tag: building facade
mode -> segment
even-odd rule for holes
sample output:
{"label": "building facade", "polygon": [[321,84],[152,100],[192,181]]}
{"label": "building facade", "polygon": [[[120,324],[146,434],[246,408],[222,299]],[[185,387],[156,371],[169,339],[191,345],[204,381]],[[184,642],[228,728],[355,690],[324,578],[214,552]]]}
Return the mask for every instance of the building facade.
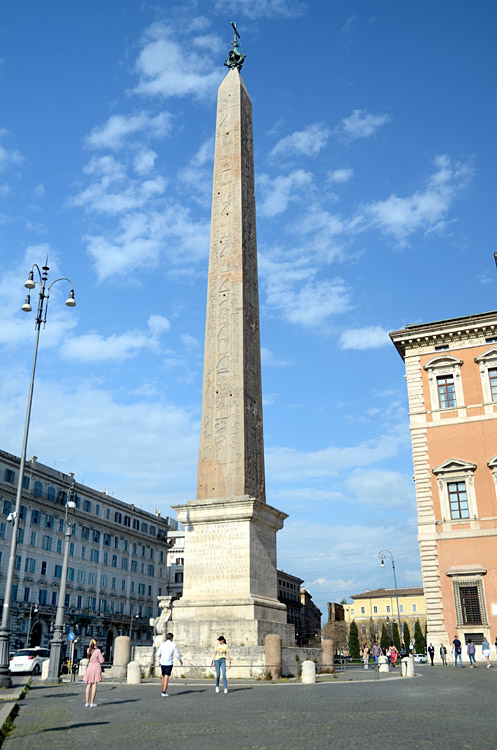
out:
{"label": "building facade", "polygon": [[400,618],[402,627],[399,634],[402,642],[403,638],[403,623],[407,622],[411,637],[413,636],[416,620],[419,620],[423,631],[426,623],[426,611],[423,588],[419,587],[397,589],[399,608],[399,614],[397,610],[396,589],[383,589],[367,590],[363,593],[352,596],[353,604],[344,605],[345,618],[349,625],[352,620],[356,621],[361,642],[380,639],[382,624],[388,625]]}
{"label": "building facade", "polygon": [[410,413],[410,422],[418,514],[418,534],[428,625],[427,640],[437,646],[451,643],[456,634],[463,644],[470,638],[479,645],[484,638],[492,642],[497,634],[497,311],[410,326],[389,334],[405,364]]}
{"label": "building facade", "polygon": [[[90,637],[99,638],[107,659],[111,659],[114,637],[131,634],[133,645],[152,645],[152,631],[148,621],[158,614],[157,596],[168,595],[167,553],[169,546],[166,535],[177,522],[161,516],[158,510],[153,514],[74,481],[73,474],[65,474],[42,464],[33,456],[26,464],[17,542],[10,627],[12,649],[29,645],[47,646],[52,636],[60,585],[64,550],[64,523],[65,505],[70,493],[77,506],[74,512],[70,543],[65,603],[66,609],[66,631],[73,629],[80,643],[81,652]],[[0,450],[0,599],[3,603],[13,524],[8,520],[14,510],[19,472],[19,458]]]}
{"label": "building facade", "polygon": [[278,600],[287,606],[287,623],[293,625],[297,633],[301,628],[302,604],[300,595],[301,587],[304,580],[287,573],[282,570],[277,570],[278,588]]}

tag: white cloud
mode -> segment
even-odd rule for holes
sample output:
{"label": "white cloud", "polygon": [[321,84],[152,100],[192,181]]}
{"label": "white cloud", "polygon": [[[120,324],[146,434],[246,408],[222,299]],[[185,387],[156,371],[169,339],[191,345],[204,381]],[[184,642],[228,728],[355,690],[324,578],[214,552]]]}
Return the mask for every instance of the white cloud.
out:
{"label": "white cloud", "polygon": [[140,133],[140,138],[146,137],[161,138],[165,137],[171,130],[172,119],[170,113],[162,112],[155,116],[143,111],[134,115],[112,115],[104,125],[93,128],[85,140],[86,146],[92,149],[107,148],[111,150],[119,150],[124,146],[127,138],[131,135]]}
{"label": "white cloud", "polygon": [[18,150],[10,150],[0,145],[0,171],[5,170],[8,166],[13,165],[19,165],[23,162],[23,158]]}
{"label": "white cloud", "polygon": [[329,181],[338,183],[343,184],[351,180],[354,174],[354,170],[351,168],[342,168],[329,172],[327,176]]}
{"label": "white cloud", "polygon": [[215,8],[217,12],[222,12],[225,16],[228,9],[235,13],[241,13],[250,19],[278,17],[293,19],[305,14],[308,5],[300,0],[216,0]]}
{"label": "white cloud", "polygon": [[339,347],[342,349],[348,349],[363,350],[382,347],[390,344],[390,339],[387,331],[378,325],[366,327],[359,329],[350,329],[343,332],[339,341]]}
{"label": "white cloud", "polygon": [[[162,23],[155,23],[145,33],[145,44],[137,59],[136,66],[140,79],[134,90],[135,93],[150,96],[158,95],[164,98],[190,95],[200,98],[213,93],[223,77],[223,73],[208,54],[197,53],[194,66],[191,62],[191,55],[183,50],[179,43],[171,38],[171,32]],[[200,38],[205,40],[205,36],[191,38],[190,42],[195,44],[195,40]]]}
{"label": "white cloud", "polygon": [[281,367],[285,367],[289,366],[293,364],[291,361],[279,360],[275,357],[272,351],[264,347],[261,347],[261,361],[263,366]]}
{"label": "white cloud", "polygon": [[429,178],[425,190],[406,197],[399,197],[394,193],[385,200],[371,203],[364,208],[362,218],[368,224],[378,228],[385,233],[393,236],[401,246],[406,245],[407,236],[418,230],[422,230],[426,233],[436,231],[443,231],[447,224],[446,215],[457,194],[466,186],[473,173],[471,164],[467,162],[453,162],[448,155],[440,155],[434,161],[436,170]]}
{"label": "white cloud", "polygon": [[261,190],[263,198],[258,207],[260,214],[268,219],[284,212],[290,203],[298,200],[303,190],[308,188],[312,183],[312,175],[308,172],[298,169],[285,176],[279,176],[273,179],[269,178],[267,175],[261,175],[258,180],[258,185]]}
{"label": "white cloud", "polygon": [[72,361],[91,363],[107,361],[121,361],[135,356],[145,349],[161,351],[158,340],[161,334],[169,330],[170,324],[167,319],[159,315],[151,315],[148,321],[148,331],[132,330],[119,335],[112,335],[105,337],[100,334],[93,332],[77,337],[69,337],[61,352],[64,357]]}
{"label": "white cloud", "polygon": [[95,264],[100,281],[115,275],[121,275],[131,270],[156,264],[163,254],[174,268],[182,267],[183,272],[188,272],[188,264],[207,256],[209,245],[209,222],[193,222],[188,210],[178,205],[173,205],[160,211],[154,210],[123,215],[117,226],[104,235],[86,235],[87,249]]}
{"label": "white cloud", "polygon": [[317,270],[309,269],[304,269],[304,279],[295,271],[285,271],[281,267],[280,274],[276,273],[267,279],[266,292],[266,304],[279,312],[282,317],[291,323],[296,323],[305,327],[314,327],[324,324],[329,317],[342,313],[350,309],[350,295],[347,286],[341,278],[329,279],[317,279]]}
{"label": "white cloud", "polygon": [[345,482],[345,486],[355,494],[357,502],[365,506],[397,508],[415,504],[415,495],[414,484],[411,478],[396,471],[380,469],[356,469]]}
{"label": "white cloud", "polygon": [[271,150],[270,155],[273,158],[277,156],[300,155],[315,157],[325,147],[331,131],[321,123],[317,123],[310,125],[302,131],[297,131],[281,139]]}
{"label": "white cloud", "polygon": [[195,350],[200,347],[200,343],[198,339],[194,337],[189,334],[181,334],[181,340],[186,349],[191,350]]}
{"label": "white cloud", "polygon": [[133,167],[136,173],[143,177],[153,171],[157,154],[153,151],[149,149],[141,149],[135,156],[133,162]]}
{"label": "white cloud", "polygon": [[338,135],[349,141],[370,137],[382,126],[392,120],[388,114],[371,114],[364,110],[355,109],[349,117],[344,118],[337,127],[334,132]]}

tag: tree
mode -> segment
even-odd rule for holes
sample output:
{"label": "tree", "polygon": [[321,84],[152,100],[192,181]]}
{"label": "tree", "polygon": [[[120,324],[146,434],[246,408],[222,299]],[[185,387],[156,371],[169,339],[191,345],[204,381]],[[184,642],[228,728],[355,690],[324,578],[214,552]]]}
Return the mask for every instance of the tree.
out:
{"label": "tree", "polygon": [[357,625],[354,620],[350,623],[349,636],[349,652],[352,659],[360,659],[360,650],[358,629]]}
{"label": "tree", "polygon": [[384,622],[382,625],[382,629],[380,641],[380,645],[383,650],[387,650],[389,645],[390,645],[390,638],[387,631],[385,624]]}
{"label": "tree", "polygon": [[401,645],[400,639],[399,628],[397,622],[393,622],[392,631],[392,638],[394,645],[397,649],[399,651],[400,651]]}
{"label": "tree", "polygon": [[407,621],[404,621],[403,626],[403,640],[404,644],[408,651],[410,650],[410,643],[411,637],[409,627]]}
{"label": "tree", "polygon": [[424,653],[426,648],[426,640],[423,634],[419,620],[417,618],[415,625],[414,631],[415,653]]}

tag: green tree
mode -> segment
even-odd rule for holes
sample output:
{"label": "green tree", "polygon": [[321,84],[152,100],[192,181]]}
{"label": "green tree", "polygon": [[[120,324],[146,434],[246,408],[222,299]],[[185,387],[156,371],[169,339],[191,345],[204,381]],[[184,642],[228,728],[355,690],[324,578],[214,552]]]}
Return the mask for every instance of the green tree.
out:
{"label": "green tree", "polygon": [[415,653],[424,653],[426,648],[426,640],[423,634],[419,619],[417,619],[415,625],[414,631]]}
{"label": "green tree", "polygon": [[399,630],[397,622],[394,622],[392,628],[392,638],[394,645],[397,649],[399,652],[401,646]]}
{"label": "green tree", "polygon": [[408,651],[410,650],[410,643],[411,637],[409,627],[407,621],[404,621],[403,626],[403,641],[405,646]]}
{"label": "green tree", "polygon": [[387,631],[385,623],[383,623],[382,626],[382,630],[381,634],[380,643],[381,648],[385,650],[389,648],[388,647],[390,643],[390,638]]}
{"label": "green tree", "polygon": [[360,650],[358,629],[357,625],[354,620],[350,623],[349,636],[349,652],[352,659],[360,659]]}

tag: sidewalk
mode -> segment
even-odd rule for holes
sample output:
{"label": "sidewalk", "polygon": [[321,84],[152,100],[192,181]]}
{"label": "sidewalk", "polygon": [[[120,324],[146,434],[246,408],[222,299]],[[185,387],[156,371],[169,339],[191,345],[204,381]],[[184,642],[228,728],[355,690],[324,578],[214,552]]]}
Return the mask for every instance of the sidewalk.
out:
{"label": "sidewalk", "polygon": [[229,694],[215,693],[212,680],[187,681],[178,679],[171,681],[168,698],[161,698],[159,680],[137,686],[103,683],[97,690],[97,708],[84,707],[84,685],[69,683],[48,687],[35,682],[26,697],[19,701],[19,713],[2,750],[44,750],[86,750],[90,747],[109,750],[145,750],[165,747],[170,750],[324,750],[328,747],[382,749],[394,743],[403,749],[418,748],[494,748],[494,696],[497,685],[497,670],[459,670],[423,668],[418,679],[400,679],[346,681],[332,680],[311,685],[233,680],[229,685]]}

